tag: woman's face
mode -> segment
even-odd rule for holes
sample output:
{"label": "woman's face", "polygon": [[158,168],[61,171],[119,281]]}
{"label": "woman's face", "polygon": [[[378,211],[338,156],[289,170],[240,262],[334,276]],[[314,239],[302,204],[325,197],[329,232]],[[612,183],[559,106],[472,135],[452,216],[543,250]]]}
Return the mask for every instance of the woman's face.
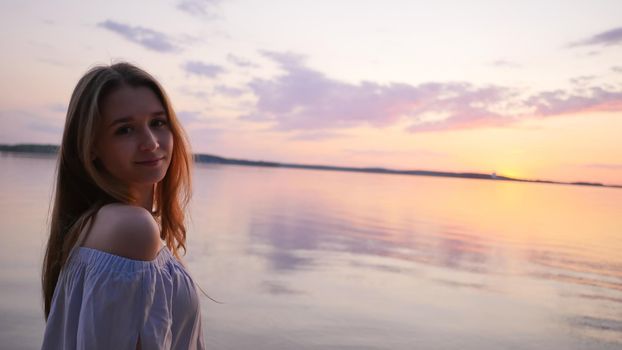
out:
{"label": "woman's face", "polygon": [[98,158],[108,173],[132,188],[144,187],[159,182],[165,177],[171,158],[173,147],[173,139],[165,109],[154,92],[149,87],[134,87],[124,85],[111,92],[103,99],[100,112],[103,118],[100,130],[96,139],[94,156]]}

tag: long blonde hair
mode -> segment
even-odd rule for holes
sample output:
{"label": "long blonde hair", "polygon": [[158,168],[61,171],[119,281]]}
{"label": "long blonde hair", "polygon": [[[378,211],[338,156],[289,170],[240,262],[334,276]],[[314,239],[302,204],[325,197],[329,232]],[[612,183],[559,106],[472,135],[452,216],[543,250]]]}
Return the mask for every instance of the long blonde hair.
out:
{"label": "long blonde hair", "polygon": [[173,150],[169,167],[164,178],[157,186],[154,194],[155,216],[161,227],[161,237],[178,259],[182,248],[186,253],[186,228],[184,222],[184,213],[191,196],[191,168],[193,162],[187,137],[180,124],[164,90],[154,77],[143,70],[129,63],[122,62],[106,66],[97,66],[89,70],[78,82],[72,94],[68,108],[56,171],[55,195],[51,217],[50,232],[42,268],[42,286],[46,321],[50,311],[52,298],[61,270],[66,262],[71,249],[75,246],[79,235],[99,209],[106,204],[116,202],[136,204],[136,199],[126,186],[101,171],[97,161],[92,161],[91,156],[94,146],[96,135],[102,121],[100,110],[101,101],[110,93],[121,86],[144,87],[150,88],[160,100],[168,116],[168,124],[173,136]]}

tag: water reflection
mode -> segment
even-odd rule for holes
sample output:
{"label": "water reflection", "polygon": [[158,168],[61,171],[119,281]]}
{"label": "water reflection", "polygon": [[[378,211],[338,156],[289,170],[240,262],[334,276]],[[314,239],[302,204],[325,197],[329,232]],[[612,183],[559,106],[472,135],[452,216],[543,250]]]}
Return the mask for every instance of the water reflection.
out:
{"label": "water reflection", "polygon": [[622,264],[616,263],[604,260],[597,261],[593,260],[589,260],[581,256],[564,254],[559,252],[545,251],[532,251],[529,255],[529,262],[543,267],[547,270],[558,270],[567,271],[585,277],[593,276],[596,279],[600,280],[607,279],[613,282],[618,281],[622,283]]}
{"label": "water reflection", "polygon": [[[540,288],[553,291],[568,313],[575,314],[564,321],[571,329],[582,331],[587,336],[602,340],[622,342],[619,326],[622,322],[622,310],[619,296],[609,296],[602,293],[622,291],[622,266],[619,255],[612,255],[610,243],[620,247],[619,237],[610,234],[612,227],[619,227],[610,208],[610,216],[583,211],[582,215],[607,220],[593,223],[589,246],[581,245],[587,239],[572,232],[566,236],[559,235],[561,229],[567,229],[573,220],[554,222],[556,214],[548,218],[532,208],[524,208],[524,201],[536,200],[538,190],[523,189],[519,202],[515,197],[501,205],[497,201],[494,211],[505,220],[497,220],[489,214],[490,205],[471,207],[457,215],[453,203],[447,201],[449,214],[443,211],[426,216],[432,210],[420,202],[410,216],[388,215],[362,216],[358,210],[360,198],[345,196],[335,197],[325,193],[305,198],[304,214],[294,209],[300,204],[276,199],[252,210],[249,222],[250,253],[264,258],[273,273],[300,273],[320,269],[328,255],[349,254],[349,267],[383,274],[404,275],[446,288],[502,294],[519,300],[526,297],[510,288],[504,288],[508,280],[519,278],[524,288],[539,281],[546,282]],[[264,281],[263,288],[274,294],[294,287],[281,281],[276,288]],[[554,211],[574,206],[566,202],[567,194],[562,192]],[[594,312],[604,313],[595,301],[605,303],[611,314],[608,318],[592,316]],[[423,276],[416,271],[427,271],[431,268],[440,269],[439,276]],[[576,296],[583,300],[584,305],[574,306]],[[389,208],[394,208],[400,204],[382,202]],[[518,190],[509,191],[505,186],[503,196]],[[580,196],[589,198],[592,194],[581,192]],[[449,218],[447,226],[438,218]],[[547,206],[552,204],[551,198],[547,198]],[[382,263],[374,262],[383,257]],[[571,298],[566,291],[573,291]],[[292,180],[300,187],[300,181]],[[515,218],[509,215],[514,210]],[[483,199],[484,204],[492,200]]]}
{"label": "water reflection", "polygon": [[570,325],[590,336],[607,341],[620,344],[622,337],[622,320],[618,319],[610,319],[586,315],[581,315],[583,316],[569,317],[567,321]]}
{"label": "water reflection", "polygon": [[284,283],[275,281],[262,281],[262,290],[270,294],[279,296],[286,295],[294,295],[305,294],[302,291],[293,289],[289,287]]}
{"label": "water reflection", "polygon": [[[586,349],[619,348],[622,343],[622,223],[619,219],[622,190],[489,182],[485,181],[224,166],[199,165],[196,169],[188,261],[193,273],[209,294],[226,304],[204,303],[206,335],[210,348],[263,349],[407,349],[516,348],[539,349]],[[1,270],[0,335],[10,348],[36,348],[43,327],[39,299],[39,275],[54,160],[0,156],[0,210],[4,248],[1,258],[3,265],[20,267]]]}
{"label": "water reflection", "polygon": [[307,268],[315,262],[308,258],[297,255],[300,251],[323,251],[346,252],[354,254],[392,258],[458,270],[480,273],[487,273],[490,268],[488,260],[492,246],[479,237],[456,232],[456,228],[452,227],[451,231],[442,229],[433,234],[420,234],[412,232],[396,236],[387,236],[384,231],[371,228],[361,228],[350,222],[343,220],[337,223],[324,216],[319,212],[313,214],[314,223],[307,219],[270,214],[286,211],[284,207],[273,207],[259,213],[254,213],[251,220],[249,236],[253,245],[261,247],[267,246],[271,249],[251,249],[251,253],[261,255],[268,259],[275,272],[287,270],[297,270]]}

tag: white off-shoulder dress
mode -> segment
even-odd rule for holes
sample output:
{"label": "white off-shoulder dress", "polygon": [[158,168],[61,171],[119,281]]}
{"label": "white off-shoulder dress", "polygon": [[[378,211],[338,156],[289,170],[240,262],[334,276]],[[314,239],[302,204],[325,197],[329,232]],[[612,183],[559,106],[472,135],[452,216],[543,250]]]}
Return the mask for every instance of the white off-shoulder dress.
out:
{"label": "white off-shoulder dress", "polygon": [[87,247],[75,248],[61,272],[55,289],[43,339],[42,349],[105,349],[134,350],[140,335],[141,349],[205,349],[202,333],[200,305],[194,281],[184,267],[165,245],[158,253],[156,258],[150,261],[134,260]]}

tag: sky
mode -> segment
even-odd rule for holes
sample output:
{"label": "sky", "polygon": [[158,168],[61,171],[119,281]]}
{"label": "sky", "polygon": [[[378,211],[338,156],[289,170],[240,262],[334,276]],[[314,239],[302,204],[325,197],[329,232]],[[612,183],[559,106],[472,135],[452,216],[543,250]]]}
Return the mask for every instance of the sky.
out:
{"label": "sky", "polygon": [[151,73],[163,84],[190,139],[193,152],[233,158],[295,163],[418,170],[491,173],[521,178],[566,181],[591,181],[622,186],[622,0],[533,1],[299,0],[52,1],[4,0],[0,2],[0,44],[2,49],[0,71],[0,143],[60,143],[68,100],[78,79],[92,66],[128,60]]}

